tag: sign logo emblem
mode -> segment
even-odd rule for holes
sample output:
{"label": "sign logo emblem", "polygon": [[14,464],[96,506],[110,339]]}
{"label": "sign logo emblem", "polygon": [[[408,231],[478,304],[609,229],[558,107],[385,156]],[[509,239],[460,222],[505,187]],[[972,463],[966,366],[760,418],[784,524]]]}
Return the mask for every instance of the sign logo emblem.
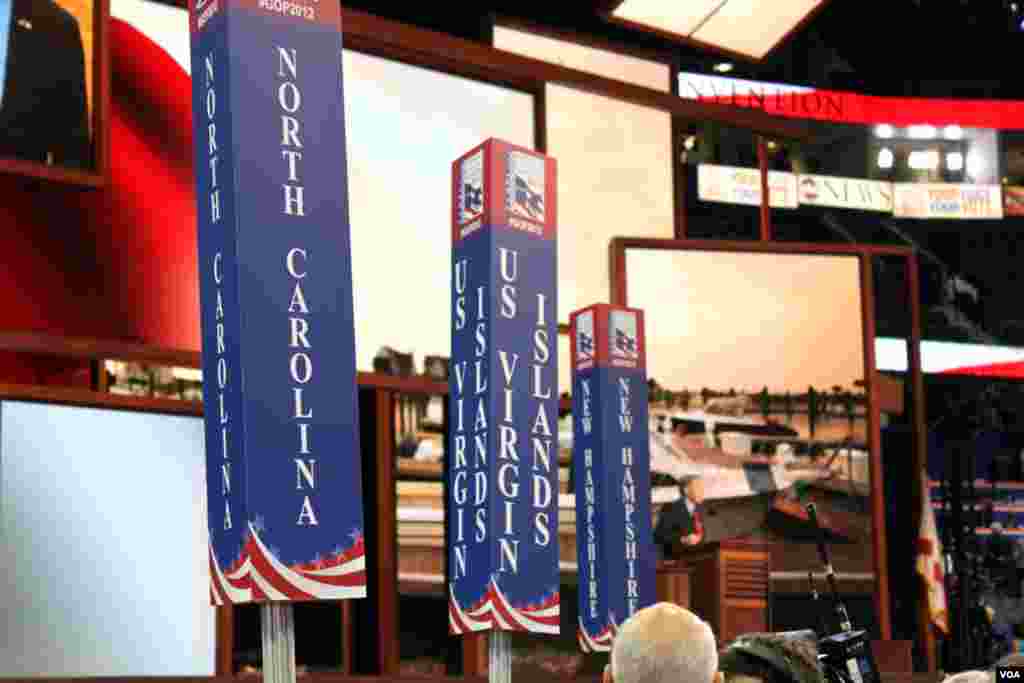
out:
{"label": "sign logo emblem", "polygon": [[637,329],[637,318],[635,312],[623,311],[612,311],[610,315],[609,337],[610,345],[610,353],[612,357],[634,361],[639,360],[639,343]]}
{"label": "sign logo emblem", "polygon": [[471,220],[482,214],[484,205],[483,168],[483,149],[462,161],[459,175],[460,181],[458,194],[459,208],[459,222],[463,223]]}
{"label": "sign logo emblem", "polygon": [[542,158],[515,151],[508,153],[507,204],[510,213],[529,220],[542,223],[546,221],[546,214],[544,197],[545,183],[545,164]]}
{"label": "sign logo emblem", "polygon": [[801,199],[805,201],[814,202],[818,197],[817,181],[809,177],[801,177],[800,182]]}
{"label": "sign logo emblem", "polygon": [[576,321],[577,336],[576,345],[577,362],[583,362],[593,360],[595,352],[594,319],[594,311],[588,311],[577,316]]}

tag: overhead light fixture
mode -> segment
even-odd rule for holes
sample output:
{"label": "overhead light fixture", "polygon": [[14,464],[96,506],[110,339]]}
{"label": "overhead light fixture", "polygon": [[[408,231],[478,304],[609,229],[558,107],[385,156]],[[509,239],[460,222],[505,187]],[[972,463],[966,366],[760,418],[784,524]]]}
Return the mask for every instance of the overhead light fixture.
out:
{"label": "overhead light fixture", "polygon": [[943,130],[943,137],[948,140],[961,140],[963,137],[963,129],[957,125],[948,125]]}
{"label": "overhead light fixture", "polygon": [[946,154],[946,165],[948,170],[953,171],[960,171],[963,169],[964,161],[963,154],[959,152],[951,152]]}
{"label": "overhead light fixture", "polygon": [[892,168],[894,161],[894,156],[892,151],[887,148],[883,148],[878,152],[877,164],[880,169],[886,170]]}
{"label": "overhead light fixture", "polygon": [[913,139],[932,139],[936,137],[937,131],[935,127],[930,125],[913,125],[908,128],[908,136]]}
{"label": "overhead light fixture", "polygon": [[970,176],[975,177],[981,174],[985,167],[985,162],[983,157],[976,152],[973,151],[968,153],[966,160],[967,172]]}
{"label": "overhead light fixture", "polygon": [[[611,20],[672,37],[678,40],[700,42],[705,46],[759,60],[763,58],[797,28],[809,15],[823,4],[825,0],[774,0],[770,3],[759,0],[689,0],[685,2],[658,0],[622,0],[607,14]],[[602,12],[608,12],[608,2],[602,2]]]}
{"label": "overhead light fixture", "polygon": [[713,68],[714,71],[720,73],[728,73],[732,71],[735,66],[731,63],[727,62],[723,62],[716,64]]}
{"label": "overhead light fixture", "polygon": [[894,135],[894,130],[893,126],[886,124],[881,124],[875,127],[875,136],[882,139],[891,139]]}
{"label": "overhead light fixture", "polygon": [[911,169],[922,171],[936,170],[939,165],[939,154],[937,150],[917,150],[911,152],[908,158],[908,165]]}
{"label": "overhead light fixture", "polygon": [[684,148],[689,151],[691,151],[695,148],[696,144],[696,135],[688,135],[684,140]]}

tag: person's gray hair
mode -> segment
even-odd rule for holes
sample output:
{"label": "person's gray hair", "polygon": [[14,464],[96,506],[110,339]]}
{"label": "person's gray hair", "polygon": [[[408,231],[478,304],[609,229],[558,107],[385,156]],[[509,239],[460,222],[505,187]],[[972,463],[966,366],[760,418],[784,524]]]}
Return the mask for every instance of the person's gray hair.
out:
{"label": "person's gray hair", "polygon": [[1001,667],[1009,667],[1024,668],[1024,654],[1020,653],[1010,653],[1002,658],[993,665],[993,669]]}
{"label": "person's gray hair", "polygon": [[718,653],[715,637],[709,625],[690,611],[671,603],[661,602],[639,611],[621,626],[613,644],[610,660],[611,673],[614,683],[712,683],[718,670]]}
{"label": "person's gray hair", "polygon": [[993,683],[995,679],[994,672],[990,671],[974,670],[968,670],[947,676],[942,683]]}

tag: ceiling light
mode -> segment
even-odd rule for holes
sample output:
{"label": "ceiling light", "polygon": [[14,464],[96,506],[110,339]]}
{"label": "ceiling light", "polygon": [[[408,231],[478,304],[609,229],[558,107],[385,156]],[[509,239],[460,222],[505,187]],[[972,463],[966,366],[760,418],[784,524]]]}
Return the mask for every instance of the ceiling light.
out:
{"label": "ceiling light", "polygon": [[910,153],[908,160],[908,166],[914,170],[934,170],[938,168],[939,164],[939,154],[937,150],[917,150]]}
{"label": "ceiling light", "polygon": [[623,0],[611,13],[610,19],[678,37],[681,41],[689,38],[711,47],[760,60],[786,37],[825,1],[823,0],[774,0],[770,3],[759,0],[688,0],[684,2],[666,2],[662,0]]}
{"label": "ceiling light", "polygon": [[892,126],[888,124],[881,124],[875,127],[875,133],[876,137],[884,139],[892,138],[894,134],[894,130]]}
{"label": "ceiling light", "polygon": [[948,170],[953,171],[959,171],[963,170],[964,160],[962,153],[958,152],[951,152],[946,154],[946,165]]}
{"label": "ceiling light", "polygon": [[659,0],[625,0],[611,13],[614,18],[638,24],[685,37],[689,36],[723,4],[723,0],[695,0],[687,2],[663,2]]}
{"label": "ceiling light", "polygon": [[891,169],[894,161],[894,156],[892,151],[887,148],[883,148],[878,152],[877,164],[880,169]]}
{"label": "ceiling light", "polygon": [[717,64],[713,67],[714,71],[720,73],[727,73],[732,71],[734,67],[732,63],[727,62],[723,62]]}
{"label": "ceiling light", "polygon": [[976,152],[969,152],[966,159],[967,171],[970,176],[979,176],[984,169],[985,165],[984,158]]}
{"label": "ceiling light", "polygon": [[950,140],[959,140],[963,138],[963,131],[961,127],[957,125],[948,125],[943,130],[943,138]]}
{"label": "ceiling light", "polygon": [[696,136],[690,135],[685,138],[684,143],[684,149],[692,151],[696,145]]}
{"label": "ceiling light", "polygon": [[911,139],[931,139],[936,137],[937,132],[935,127],[930,125],[913,125],[908,128],[908,134]]}

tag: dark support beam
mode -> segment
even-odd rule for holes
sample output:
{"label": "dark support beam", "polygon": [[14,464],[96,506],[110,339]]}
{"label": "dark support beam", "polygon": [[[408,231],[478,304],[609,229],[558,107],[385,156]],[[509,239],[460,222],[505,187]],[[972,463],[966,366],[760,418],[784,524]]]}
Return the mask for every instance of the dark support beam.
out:
{"label": "dark support beam", "polygon": [[763,137],[758,137],[757,142],[757,152],[759,165],[761,186],[760,227],[760,239],[763,241],[771,241],[772,237],[770,210],[770,187],[768,177],[768,152],[766,143]]}

